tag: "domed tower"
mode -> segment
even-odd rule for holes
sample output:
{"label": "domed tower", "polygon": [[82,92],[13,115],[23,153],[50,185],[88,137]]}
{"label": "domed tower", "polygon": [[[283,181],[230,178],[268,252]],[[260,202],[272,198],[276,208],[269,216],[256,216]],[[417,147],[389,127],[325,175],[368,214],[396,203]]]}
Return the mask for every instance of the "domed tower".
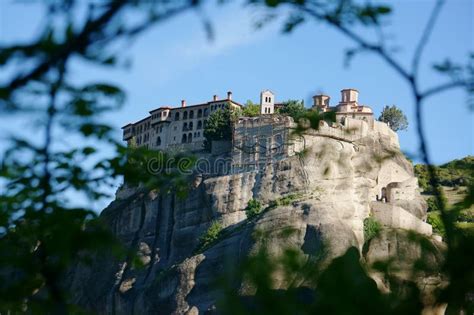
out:
{"label": "domed tower", "polygon": [[351,112],[356,108],[358,107],[358,94],[359,94],[358,90],[354,89],[345,89],[341,90],[341,100],[338,105],[337,108],[338,108],[337,112]]}
{"label": "domed tower", "polygon": [[324,95],[320,94],[322,95],[317,95],[313,96],[313,109],[315,109],[321,112],[324,112],[329,111],[330,96]]}
{"label": "domed tower", "polygon": [[260,101],[261,113],[262,115],[267,114],[273,114],[274,112],[274,106],[275,98],[274,93],[273,93],[269,90],[265,90],[260,93]]}

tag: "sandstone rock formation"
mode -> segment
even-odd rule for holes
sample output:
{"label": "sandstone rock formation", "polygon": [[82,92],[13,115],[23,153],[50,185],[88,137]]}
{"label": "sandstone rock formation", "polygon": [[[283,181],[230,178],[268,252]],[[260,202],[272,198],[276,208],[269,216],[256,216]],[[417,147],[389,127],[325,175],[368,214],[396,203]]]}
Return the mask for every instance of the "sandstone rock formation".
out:
{"label": "sandstone rock formation", "polygon": [[[108,254],[96,258],[91,266],[78,265],[71,271],[66,284],[74,294],[72,300],[87,309],[103,314],[203,314],[214,309],[220,291],[213,285],[216,278],[239,265],[256,247],[252,235],[257,229],[269,235],[269,249],[275,252],[288,245],[300,248],[305,255],[316,255],[324,242],[330,258],[341,255],[352,245],[362,250],[364,243],[363,222],[373,211],[390,211],[390,206],[399,209],[398,217],[381,222],[388,225],[393,221],[397,222],[396,228],[411,227],[429,236],[432,232],[424,221],[426,217],[426,207],[418,191],[411,164],[399,150],[397,135],[381,125],[359,137],[341,138],[315,132],[304,135],[304,144],[295,155],[267,164],[262,170],[212,177],[204,177],[191,186],[187,198],[136,189],[123,193],[102,212],[101,217],[126,247],[136,251],[145,268],[135,269],[125,261],[118,261]],[[246,221],[245,207],[250,199],[255,198],[267,205],[287,195],[298,196],[288,205],[275,206],[250,223]],[[228,233],[204,252],[196,253],[200,237],[214,220],[219,220]],[[368,250],[368,258],[383,254],[383,244],[373,244]],[[389,204],[379,200],[383,189],[390,188]],[[296,232],[286,238],[282,236],[281,231],[292,227]]]}

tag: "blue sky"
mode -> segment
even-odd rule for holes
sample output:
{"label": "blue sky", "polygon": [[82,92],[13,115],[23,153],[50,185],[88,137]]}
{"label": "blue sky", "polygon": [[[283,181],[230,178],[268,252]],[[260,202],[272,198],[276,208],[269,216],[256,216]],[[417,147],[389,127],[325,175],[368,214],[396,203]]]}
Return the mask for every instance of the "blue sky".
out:
{"label": "blue sky", "polygon": [[[131,45],[121,48],[131,63],[130,67],[113,70],[93,68],[77,63],[74,67],[74,78],[79,81],[111,81],[123,87],[127,93],[127,102],[123,109],[107,117],[117,130],[117,137],[120,137],[120,126],[143,118],[151,109],[163,105],[178,106],[181,99],[186,99],[189,104],[210,100],[213,94],[224,96],[228,90],[233,91],[234,100],[244,102],[249,99],[257,102],[261,90],[270,89],[276,93],[277,102],[288,99],[304,99],[308,105],[310,96],[320,91],[332,96],[332,104],[338,103],[341,88],[357,88],[360,92],[359,101],[372,107],[375,113],[379,114],[384,105],[396,104],[407,114],[410,124],[408,131],[399,132],[402,150],[410,154],[416,153],[418,149],[414,120],[414,111],[408,86],[396,73],[375,56],[367,53],[357,56],[348,68],[344,66],[344,50],[355,45],[332,28],[309,21],[287,36],[280,33],[281,22],[277,21],[258,31],[252,26],[261,12],[250,7],[242,6],[239,1],[224,5],[205,7],[204,13],[214,22],[215,41],[208,41],[198,13],[190,12],[157,26],[143,35]],[[457,90],[437,95],[426,102],[424,111],[430,151],[434,162],[441,163],[474,153],[474,134],[473,113],[467,108],[465,92]],[[466,62],[468,51],[474,51],[474,0],[456,0],[447,2],[425,51],[420,71],[422,87],[429,87],[445,81],[430,69],[433,62],[441,61],[448,57],[455,61]],[[407,66],[434,1],[424,0],[402,0],[393,5],[394,13],[387,21],[386,31],[390,46],[398,48],[395,57]],[[38,7],[15,4],[8,0],[0,0],[0,44],[32,38],[43,21]],[[9,117],[0,118],[0,132],[24,129],[27,122]]]}

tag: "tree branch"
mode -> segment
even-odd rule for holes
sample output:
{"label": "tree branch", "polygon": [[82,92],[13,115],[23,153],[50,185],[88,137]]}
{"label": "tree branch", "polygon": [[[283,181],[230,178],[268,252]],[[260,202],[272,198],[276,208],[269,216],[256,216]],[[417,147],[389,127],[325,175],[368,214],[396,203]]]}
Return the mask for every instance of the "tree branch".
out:
{"label": "tree branch", "polygon": [[326,15],[321,14],[305,6],[301,6],[302,10],[308,14],[312,16],[318,20],[327,21],[331,25],[365,49],[376,53],[392,67],[396,71],[404,78],[407,80],[412,81],[413,79],[412,75],[405,70],[400,64],[391,57],[388,54],[380,45],[373,44],[369,42],[343,25],[338,21],[331,18]]}
{"label": "tree branch", "polygon": [[120,10],[128,2],[124,1],[112,1],[108,10],[95,20],[86,24],[80,34],[66,42],[58,52],[52,55],[27,74],[13,79],[7,87],[8,91],[13,91],[25,85],[32,80],[37,79],[47,72],[54,66],[68,58],[73,53],[83,51],[89,44],[91,36],[109,22]]}
{"label": "tree branch", "polygon": [[441,93],[448,90],[455,88],[461,87],[465,87],[467,83],[460,81],[452,81],[454,82],[450,82],[433,87],[421,93],[420,92],[420,97],[423,99],[434,95],[435,94]]}
{"label": "tree branch", "polygon": [[434,26],[444,4],[446,0],[438,0],[435,5],[431,13],[430,17],[424,30],[421,38],[417,46],[413,57],[412,64],[412,74],[414,78],[416,78],[418,71],[420,59],[422,55],[424,49],[434,28]]}

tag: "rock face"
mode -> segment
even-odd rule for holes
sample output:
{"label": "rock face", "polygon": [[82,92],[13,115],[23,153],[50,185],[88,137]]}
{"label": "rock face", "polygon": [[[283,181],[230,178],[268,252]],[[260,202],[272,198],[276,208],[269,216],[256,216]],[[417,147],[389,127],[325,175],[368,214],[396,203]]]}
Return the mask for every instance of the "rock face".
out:
{"label": "rock face", "polygon": [[[304,135],[304,146],[299,153],[266,165],[262,170],[198,179],[185,198],[153,192],[131,191],[123,193],[102,212],[101,217],[126,246],[137,253],[145,268],[135,269],[124,261],[118,261],[106,254],[96,258],[91,266],[77,265],[67,278],[66,286],[74,293],[72,300],[85,308],[103,314],[201,314],[214,309],[219,293],[213,284],[216,278],[239,265],[256,246],[252,236],[257,229],[270,235],[270,250],[277,252],[285,245],[298,247],[305,255],[316,255],[323,244],[328,245],[329,257],[340,256],[352,245],[362,249],[364,243],[363,222],[371,213],[371,209],[379,204],[388,205],[385,200],[407,213],[422,225],[426,215],[426,207],[418,191],[411,164],[400,152],[396,134],[381,126],[359,138],[344,139],[316,133]],[[245,208],[249,200],[255,198],[267,205],[288,195],[297,196],[291,205],[276,206],[263,214],[256,220],[246,225]],[[229,233],[204,252],[196,254],[200,238],[214,220],[218,220]],[[296,232],[287,238],[279,232],[292,227]],[[402,223],[396,228],[404,228]]]}

